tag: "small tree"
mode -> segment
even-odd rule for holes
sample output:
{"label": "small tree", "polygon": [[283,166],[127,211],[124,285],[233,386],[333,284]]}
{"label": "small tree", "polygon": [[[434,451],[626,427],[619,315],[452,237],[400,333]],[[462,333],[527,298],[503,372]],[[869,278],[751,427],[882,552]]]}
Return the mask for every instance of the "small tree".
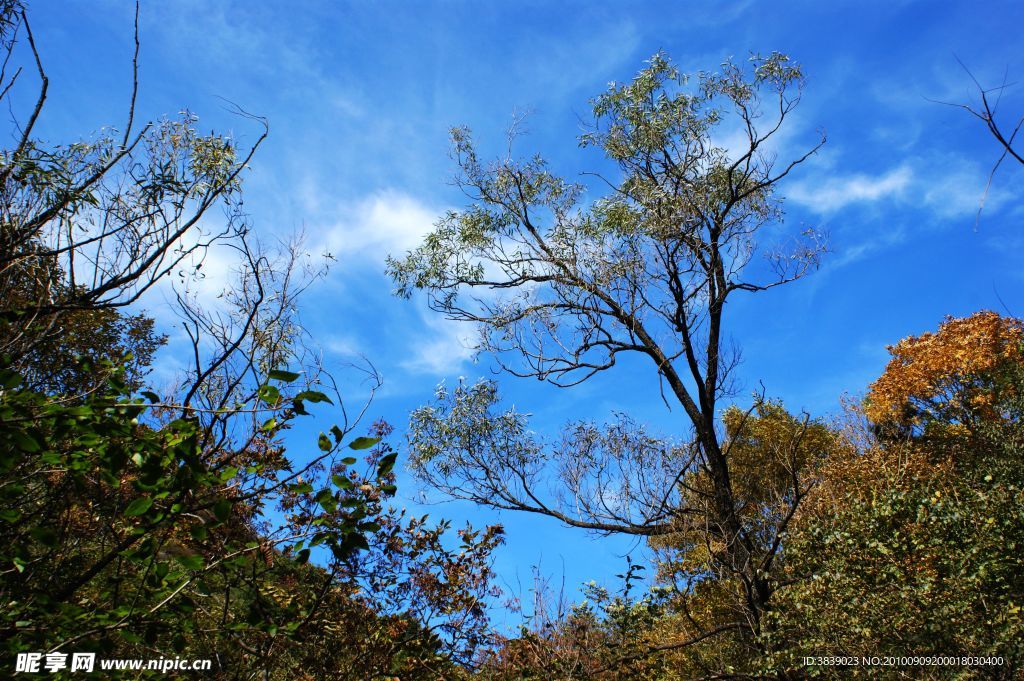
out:
{"label": "small tree", "polygon": [[[584,187],[556,176],[538,156],[520,163],[508,156],[491,164],[481,161],[467,129],[453,130],[453,154],[461,172],[458,182],[473,204],[446,216],[416,250],[389,262],[389,272],[403,297],[424,289],[432,308],[455,320],[477,324],[480,344],[506,372],[570,387],[611,368],[628,353],[647,358],[662,383],[664,398],[679,403],[685,416],[683,438],[657,438],[626,416],[609,425],[571,424],[557,443],[545,443],[529,432],[525,416],[512,411],[496,414],[497,388],[489,382],[440,392],[438,402],[413,413],[410,437],[414,470],[432,485],[454,497],[551,516],[567,524],[600,532],[655,536],[701,531],[713,548],[712,571],[741,585],[737,618],[722,627],[756,634],[775,587],[771,571],[784,531],[807,489],[793,458],[781,461],[786,480],[776,500],[786,506],[767,527],[745,514],[736,486],[737,465],[730,449],[737,433],[725,434],[718,416],[731,391],[738,353],[729,349],[727,302],[736,295],[761,292],[798,279],[814,269],[824,248],[818,234],[810,230],[766,249],[763,232],[783,216],[776,185],[824,143],[824,136],[790,162],[779,163],[770,145],[798,103],[803,80],[800,68],[782,54],[751,58],[748,69],[728,61],[720,72],[684,77],[660,52],[629,84],[613,84],[593,102],[594,120],[580,144],[600,149],[619,171],[606,196],[585,202]],[[548,474],[556,474],[560,486],[553,499],[540,488]],[[727,149],[724,140],[741,140]],[[754,261],[758,250],[768,258]]]}

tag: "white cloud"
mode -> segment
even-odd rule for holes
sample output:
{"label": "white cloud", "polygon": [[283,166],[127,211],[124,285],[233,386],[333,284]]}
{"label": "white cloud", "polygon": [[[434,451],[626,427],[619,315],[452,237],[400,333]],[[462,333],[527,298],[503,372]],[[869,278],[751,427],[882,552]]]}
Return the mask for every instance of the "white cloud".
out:
{"label": "white cloud", "polygon": [[[879,175],[860,173],[842,176],[833,176],[818,182],[806,180],[790,185],[785,192],[788,200],[804,207],[817,214],[829,216],[842,209],[857,205],[870,205],[885,202],[898,204],[902,208],[922,209],[942,221],[969,219],[976,215],[984,198],[984,210],[994,214],[1015,200],[1017,194],[1007,184],[996,181],[985,192],[990,169],[975,162],[952,155],[934,155],[914,157]],[[926,219],[923,224],[932,224]]]}
{"label": "white cloud", "polygon": [[444,319],[435,314],[422,315],[423,329],[429,333],[419,338],[410,339],[410,356],[399,364],[402,368],[411,372],[443,376],[452,375],[474,355],[473,347],[476,337],[476,331],[472,324]]}
{"label": "white cloud", "polygon": [[333,332],[324,344],[325,349],[334,354],[343,357],[357,357],[363,354],[360,349],[360,345],[357,339],[349,335],[340,335]]}
{"label": "white cloud", "polygon": [[[223,313],[228,311],[224,293],[237,286],[238,275],[243,266],[241,253],[224,241],[214,241],[209,247],[197,249],[169,273],[156,281],[151,289],[144,294],[137,305],[148,312],[165,330],[177,329],[176,333],[180,333],[177,294],[194,299],[195,303],[207,311]],[[188,233],[179,243],[182,249],[192,248],[200,238],[200,234],[208,235],[211,231],[205,226],[209,223],[204,218],[196,231]]]}
{"label": "white cloud", "polygon": [[[351,276],[353,268],[368,269],[367,276],[382,275],[385,258],[389,255],[400,256],[419,245],[443,213],[445,208],[431,206],[415,197],[394,189],[384,189],[347,204],[324,205],[322,192],[310,191],[304,199],[308,210],[322,216],[332,215],[334,219],[326,228],[310,231],[314,248],[329,252],[339,260],[337,271],[346,279]],[[412,317],[417,323],[407,324],[396,318],[391,321],[392,328],[400,324],[401,353],[405,356],[396,363],[405,372],[443,376],[457,372],[472,356],[476,332],[472,325],[448,320],[424,308]],[[336,337],[327,343],[327,349],[340,356],[358,354],[355,349],[365,347],[360,335]],[[392,300],[384,305],[399,302]]]}
{"label": "white cloud", "polygon": [[838,177],[832,177],[822,182],[813,182],[805,181],[792,185],[787,192],[787,199],[804,206],[817,213],[831,213],[855,203],[870,203],[902,196],[911,185],[914,175],[909,165],[905,163],[881,175],[873,176],[861,173]]}
{"label": "white cloud", "polygon": [[335,206],[332,212],[337,217],[335,222],[314,235],[318,247],[329,252],[345,264],[357,256],[364,260],[370,259],[374,268],[380,268],[388,254],[399,256],[418,245],[431,230],[443,210],[430,207],[414,197],[396,190],[387,189],[379,191],[352,204]]}

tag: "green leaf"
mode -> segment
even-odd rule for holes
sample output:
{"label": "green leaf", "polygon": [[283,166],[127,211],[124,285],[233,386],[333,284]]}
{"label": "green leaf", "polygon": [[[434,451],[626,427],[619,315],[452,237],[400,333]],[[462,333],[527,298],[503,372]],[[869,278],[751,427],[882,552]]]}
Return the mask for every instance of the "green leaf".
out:
{"label": "green leaf", "polygon": [[179,653],[183,652],[186,647],[186,640],[184,636],[180,634],[176,634],[172,640],[172,646],[175,652]]}
{"label": "green leaf", "polygon": [[121,630],[120,636],[125,640],[131,643],[138,644],[143,642],[142,637],[134,633],[127,630]]}
{"label": "green leaf", "polygon": [[52,548],[56,546],[58,542],[58,535],[54,528],[42,526],[31,529],[29,534],[40,543],[49,548]]}
{"label": "green leaf", "polygon": [[22,377],[14,372],[7,369],[0,371],[0,386],[6,390],[12,390],[22,383]]}
{"label": "green leaf", "polygon": [[380,438],[362,437],[357,437],[347,446],[354,450],[361,450],[370,448],[380,442]]}
{"label": "green leaf", "polygon": [[325,488],[318,493],[316,500],[325,511],[332,514],[337,508],[337,500],[329,489]]}
{"label": "green leaf", "polygon": [[298,379],[300,375],[299,373],[292,372],[284,370],[273,370],[269,372],[268,380],[276,380],[284,382],[292,382]]}
{"label": "green leaf", "polygon": [[37,439],[27,432],[19,430],[14,430],[10,433],[17,447],[24,452],[36,452],[41,449],[41,445]]}
{"label": "green leaf", "polygon": [[296,494],[307,494],[313,491],[313,488],[311,484],[307,482],[300,482],[302,483],[297,483],[290,486],[290,491]]}
{"label": "green leaf", "polygon": [[309,559],[311,551],[307,548],[301,550],[296,554],[295,561],[300,564],[306,564]]}
{"label": "green leaf", "polygon": [[378,478],[383,477],[391,472],[394,467],[397,456],[397,453],[392,452],[386,455],[382,458],[379,464],[377,474]]}
{"label": "green leaf", "polygon": [[153,500],[148,497],[140,497],[131,502],[124,512],[124,516],[131,517],[139,516],[147,512],[153,506]]}
{"label": "green leaf", "polygon": [[332,447],[332,444],[329,438],[324,433],[320,433],[318,437],[318,446],[321,451],[326,452],[330,451]]}
{"label": "green leaf", "polygon": [[316,403],[325,402],[329,404],[333,404],[329,397],[323,393],[318,391],[304,391],[296,395],[294,399],[301,401],[306,401]]}
{"label": "green leaf", "polygon": [[270,405],[275,405],[280,399],[280,391],[275,386],[267,385],[263,385],[258,389],[257,394],[260,400]]}
{"label": "green leaf", "polygon": [[197,555],[180,555],[176,557],[177,561],[187,570],[194,571],[202,570],[204,566],[204,561],[201,555],[195,554]]}
{"label": "green leaf", "polygon": [[232,506],[232,501],[225,499],[221,499],[214,504],[212,508],[213,513],[217,520],[222,523],[228,520]]}

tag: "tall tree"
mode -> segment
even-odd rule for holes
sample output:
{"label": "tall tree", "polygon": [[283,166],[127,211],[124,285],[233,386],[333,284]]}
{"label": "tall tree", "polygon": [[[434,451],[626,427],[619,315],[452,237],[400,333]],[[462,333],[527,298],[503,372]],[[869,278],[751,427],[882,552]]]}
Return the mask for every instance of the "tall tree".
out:
{"label": "tall tree", "polygon": [[[718,416],[731,392],[738,353],[730,348],[728,301],[737,295],[757,293],[794,281],[815,268],[824,245],[811,229],[770,247],[762,233],[783,217],[776,185],[824,144],[824,136],[789,161],[780,163],[774,143],[800,99],[803,80],[800,68],[781,53],[752,58],[747,66],[726,62],[720,72],[686,77],[660,52],[630,83],[612,85],[593,101],[594,120],[580,144],[601,150],[619,174],[603,180],[611,191],[597,200],[585,200],[585,187],[556,176],[539,156],[520,162],[508,155],[492,163],[481,161],[467,129],[453,130],[453,153],[461,172],[459,183],[473,204],[446,216],[414,251],[389,261],[389,271],[403,297],[423,289],[432,308],[455,320],[477,324],[480,344],[506,372],[570,387],[615,366],[621,355],[645,356],[662,383],[664,397],[683,408],[682,437],[656,438],[627,417],[609,425],[570,424],[559,441],[549,446],[530,433],[524,416],[515,412],[496,413],[497,391],[492,383],[462,386],[412,415],[412,465],[424,479],[446,493],[483,504],[544,514],[583,529],[651,537],[698,529],[710,538],[712,570],[741,584],[739,618],[722,626],[756,635],[775,588],[771,569],[790,519],[807,491],[798,467],[789,461],[782,498],[787,506],[768,526],[744,514],[731,447],[738,433],[725,434]],[[541,481],[553,471],[561,484],[553,500],[541,488]]]}

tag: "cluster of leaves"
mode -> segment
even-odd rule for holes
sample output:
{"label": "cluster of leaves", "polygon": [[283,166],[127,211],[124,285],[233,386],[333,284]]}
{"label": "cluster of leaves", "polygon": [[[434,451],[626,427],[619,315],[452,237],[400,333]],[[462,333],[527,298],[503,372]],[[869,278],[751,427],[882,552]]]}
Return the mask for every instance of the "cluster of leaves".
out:
{"label": "cluster of leaves", "polygon": [[1000,411],[1000,406],[1017,397],[1014,371],[1024,360],[1024,323],[987,311],[964,318],[950,318],[940,325],[938,332],[904,339],[889,349],[893,357],[882,376],[871,387],[865,407],[865,416],[875,423],[895,431],[890,436],[900,434],[932,438],[952,435],[957,429],[968,434],[977,423],[1004,419],[1008,416]]}

